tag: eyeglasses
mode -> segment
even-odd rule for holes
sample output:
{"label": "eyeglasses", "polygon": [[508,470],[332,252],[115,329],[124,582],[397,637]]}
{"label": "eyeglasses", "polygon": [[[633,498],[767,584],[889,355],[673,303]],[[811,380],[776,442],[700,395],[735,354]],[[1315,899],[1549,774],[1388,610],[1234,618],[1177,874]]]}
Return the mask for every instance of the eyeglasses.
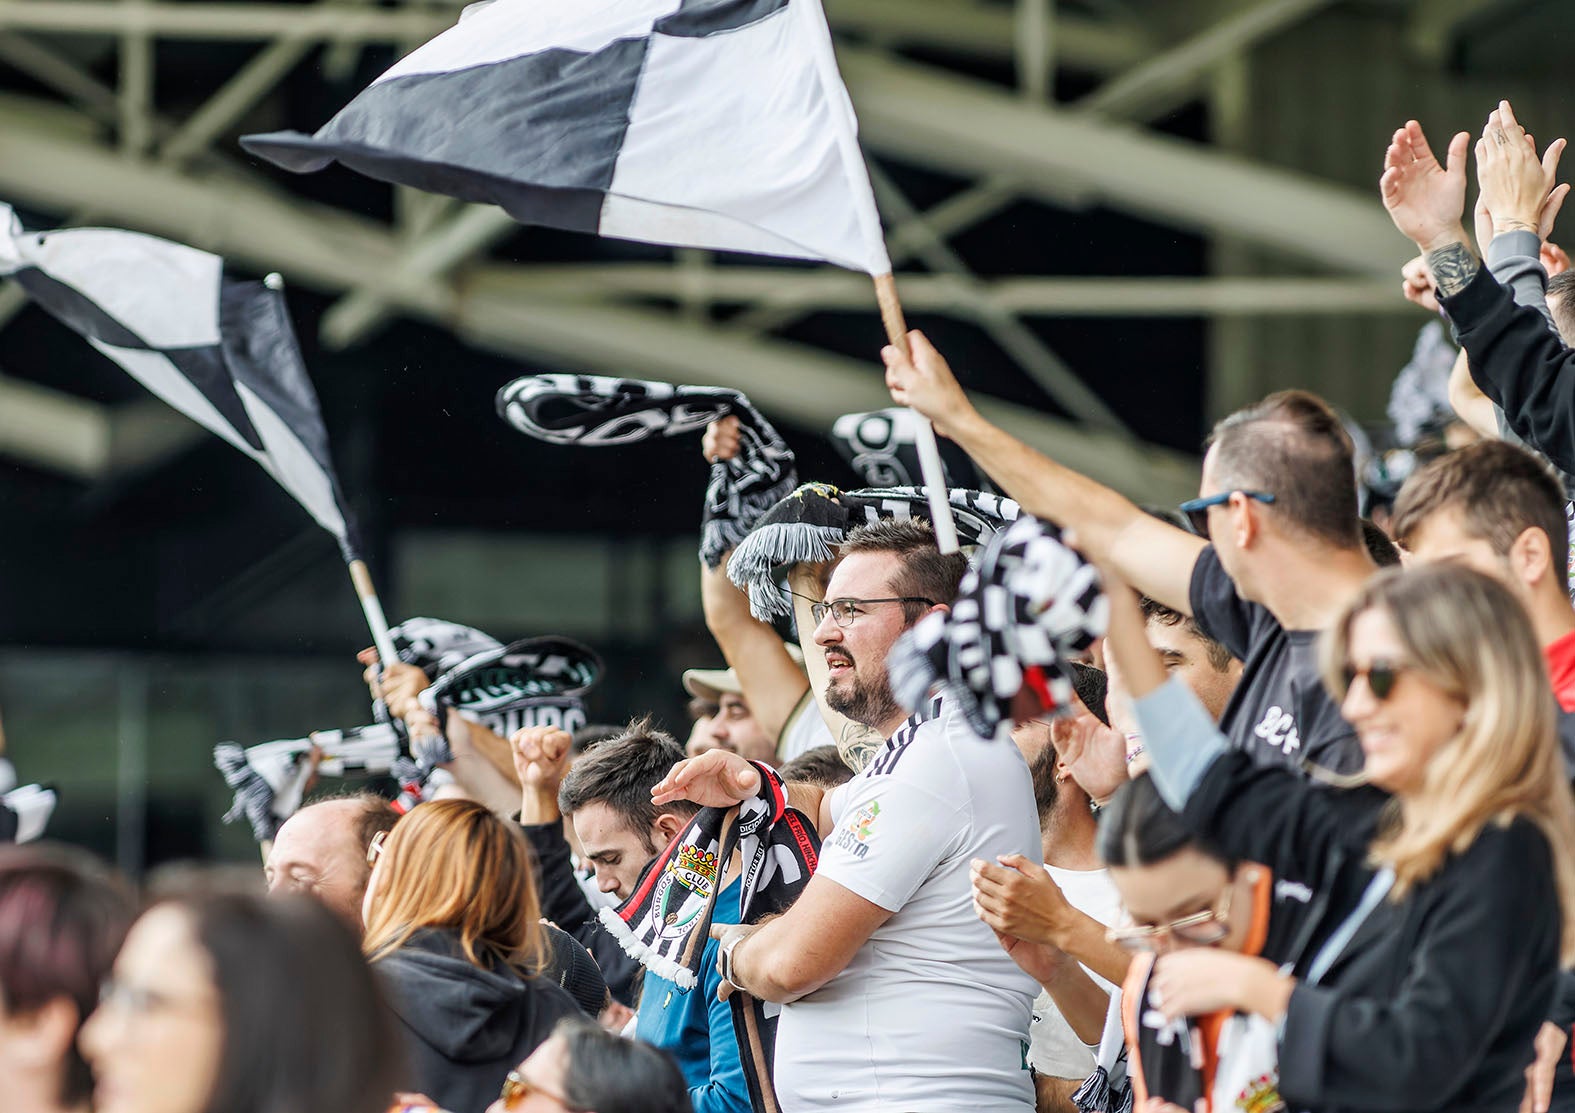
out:
{"label": "eyeglasses", "polygon": [[1138,951],[1155,950],[1161,937],[1170,936],[1181,942],[1202,946],[1209,946],[1222,942],[1230,933],[1229,915],[1234,885],[1227,885],[1216,907],[1159,925],[1112,928],[1107,931],[1107,939],[1127,950]]}
{"label": "eyeglasses", "polygon": [[914,602],[932,606],[936,605],[932,600],[920,597],[890,597],[875,599],[840,599],[827,602],[813,602],[810,607],[812,618],[817,626],[821,624],[829,612],[839,627],[849,627],[859,615],[864,613],[861,608],[883,603],[899,603]]}
{"label": "eyeglasses", "polygon": [[509,1072],[503,1084],[500,1096],[501,1103],[508,1113],[514,1113],[521,1103],[533,1094],[538,1094],[554,1102],[570,1113],[591,1113],[591,1111],[570,1104],[563,1096],[532,1081],[517,1070]]}
{"label": "eyeglasses", "polygon": [[367,850],[366,859],[369,868],[374,867],[381,856],[388,835],[388,831],[378,831],[372,838]]}
{"label": "eyeglasses", "polygon": [[1207,512],[1211,507],[1227,504],[1233,495],[1238,494],[1268,504],[1275,503],[1276,497],[1272,494],[1263,492],[1242,490],[1230,490],[1210,496],[1193,499],[1179,504],[1178,509],[1186,518],[1194,533],[1202,537],[1208,537]]}
{"label": "eyeglasses", "polygon": [[1358,677],[1363,678],[1374,698],[1380,702],[1385,701],[1391,696],[1400,676],[1410,670],[1409,666],[1381,659],[1376,659],[1365,668],[1358,668],[1348,662],[1341,669],[1342,688],[1339,695],[1342,702]]}
{"label": "eyeglasses", "polygon": [[174,1011],[190,1005],[201,1006],[201,998],[185,1001],[155,990],[111,978],[102,982],[99,991],[99,1003],[101,1007],[118,1011],[128,1016],[145,1016],[158,1012]]}

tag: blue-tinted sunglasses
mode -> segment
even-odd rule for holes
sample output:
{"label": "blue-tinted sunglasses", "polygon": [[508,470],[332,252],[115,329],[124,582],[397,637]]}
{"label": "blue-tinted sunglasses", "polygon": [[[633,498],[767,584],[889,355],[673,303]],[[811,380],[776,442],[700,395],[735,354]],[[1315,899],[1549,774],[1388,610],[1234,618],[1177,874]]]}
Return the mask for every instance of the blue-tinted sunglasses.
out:
{"label": "blue-tinted sunglasses", "polygon": [[1207,524],[1207,510],[1212,507],[1227,504],[1233,495],[1239,493],[1247,497],[1268,504],[1276,501],[1275,495],[1266,492],[1229,490],[1211,496],[1198,498],[1181,503],[1178,509],[1186,518],[1194,533],[1205,538],[1209,536]]}

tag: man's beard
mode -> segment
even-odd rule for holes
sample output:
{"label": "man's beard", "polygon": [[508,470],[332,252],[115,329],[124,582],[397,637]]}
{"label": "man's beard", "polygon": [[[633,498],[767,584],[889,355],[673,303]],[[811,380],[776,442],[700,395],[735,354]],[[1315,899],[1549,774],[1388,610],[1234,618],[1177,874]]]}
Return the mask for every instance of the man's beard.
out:
{"label": "man's beard", "polygon": [[[903,708],[896,701],[889,684],[888,675],[883,671],[878,678],[866,678],[854,671],[852,688],[840,688],[832,681],[827,680],[826,703],[830,708],[854,722],[880,730],[882,725],[903,712]],[[852,658],[844,653],[851,665]]]}

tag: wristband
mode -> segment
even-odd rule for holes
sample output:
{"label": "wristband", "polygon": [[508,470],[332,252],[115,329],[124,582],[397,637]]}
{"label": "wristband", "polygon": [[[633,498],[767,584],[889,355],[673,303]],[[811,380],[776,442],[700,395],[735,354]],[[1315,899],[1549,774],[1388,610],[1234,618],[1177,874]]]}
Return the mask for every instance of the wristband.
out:
{"label": "wristband", "polygon": [[737,945],[746,937],[744,933],[740,932],[732,935],[724,941],[719,949],[718,968],[721,979],[735,986],[740,985],[733,976],[732,963],[732,954]]}

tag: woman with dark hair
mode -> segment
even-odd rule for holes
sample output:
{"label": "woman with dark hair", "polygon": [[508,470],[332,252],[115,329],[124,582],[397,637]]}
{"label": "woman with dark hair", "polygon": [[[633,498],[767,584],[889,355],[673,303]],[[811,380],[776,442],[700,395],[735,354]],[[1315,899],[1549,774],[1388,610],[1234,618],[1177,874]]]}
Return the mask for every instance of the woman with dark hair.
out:
{"label": "woman with dark hair", "polygon": [[521,830],[473,801],[447,800],[423,804],[400,819],[387,839],[373,842],[374,867],[362,910],[366,928],[362,947],[386,985],[406,1035],[415,1088],[452,1113],[479,1113],[498,1092],[510,1069],[543,1042],[560,1019],[581,1014],[572,997],[540,973],[549,960],[528,844]]}
{"label": "woman with dark hair", "polygon": [[1155,957],[1190,948],[1207,948],[1279,962],[1291,948],[1301,922],[1295,900],[1275,902],[1275,878],[1263,864],[1231,860],[1187,827],[1166,804],[1148,775],[1142,773],[1117,791],[1100,815],[1099,849],[1128,916],[1128,923],[1109,932],[1110,939],[1137,953],[1128,971],[1119,1004],[1127,1054],[1127,1073],[1137,1109],[1153,1099],[1188,1110],[1278,1109],[1276,1032],[1261,1018],[1229,1008],[1190,1018],[1165,1020],[1151,997]]}
{"label": "woman with dark hair", "polygon": [[1555,732],[1555,705],[1539,647],[1525,612],[1505,587],[1461,566],[1379,572],[1333,617],[1321,644],[1325,683],[1358,734],[1369,788],[1355,792],[1313,785],[1286,768],[1261,768],[1229,746],[1193,696],[1173,681],[1146,641],[1136,600],[1127,586],[1106,579],[1111,615],[1109,646],[1133,695],[1155,785],[1189,828],[1230,855],[1260,861],[1314,892],[1310,932],[1293,954],[1290,973],[1258,958],[1201,948],[1161,955],[1148,982],[1147,1000],[1167,1020],[1234,1010],[1257,1015],[1279,1031],[1280,1090],[1292,1107],[1311,1110],[1519,1110],[1537,1033],[1550,1010],[1560,961],[1575,955],[1575,811]]}
{"label": "woman with dark hair", "polygon": [[96,1076],[95,1113],[385,1113],[400,1082],[398,1032],[350,930],[317,901],[306,897],[209,893],[164,900],[151,906],[133,925],[103,991],[101,1004],[82,1030],[82,1049]]}
{"label": "woman with dark hair", "polygon": [[97,1004],[100,983],[107,975],[135,913],[131,896],[118,879],[88,855],[62,846],[0,846],[0,1081],[6,1094],[5,1109],[32,1113],[62,1113],[89,1108],[93,1078],[77,1047],[78,1029]]}
{"label": "woman with dark hair", "polygon": [[582,1019],[560,1021],[547,1040],[507,1077],[500,1097],[488,1107],[487,1113],[692,1113],[687,1084],[675,1062],[666,1053],[647,1044],[614,1036]]}

